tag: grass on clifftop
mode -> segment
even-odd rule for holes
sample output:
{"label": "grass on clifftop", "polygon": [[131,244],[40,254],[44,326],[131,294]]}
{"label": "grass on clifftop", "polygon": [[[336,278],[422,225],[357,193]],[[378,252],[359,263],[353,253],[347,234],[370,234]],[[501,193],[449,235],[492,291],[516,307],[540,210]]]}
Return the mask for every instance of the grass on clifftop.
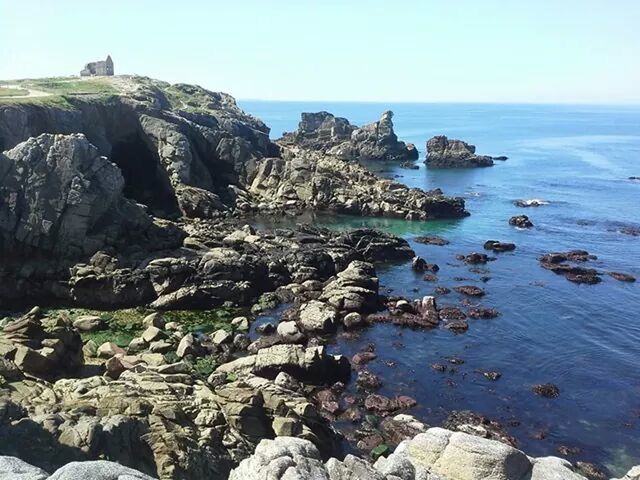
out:
{"label": "grass on clifftop", "polygon": [[0,85],[0,99],[6,97],[23,96],[28,94],[28,90],[21,89],[17,88],[13,88],[1,87]]}

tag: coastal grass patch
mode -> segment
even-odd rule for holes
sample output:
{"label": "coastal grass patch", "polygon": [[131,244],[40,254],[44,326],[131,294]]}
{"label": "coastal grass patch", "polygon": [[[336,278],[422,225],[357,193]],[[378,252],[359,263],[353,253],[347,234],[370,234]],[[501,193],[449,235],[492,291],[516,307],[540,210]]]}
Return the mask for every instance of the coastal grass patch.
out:
{"label": "coastal grass patch", "polygon": [[94,95],[115,94],[119,92],[107,78],[91,78],[84,80],[76,78],[60,77],[58,78],[48,78],[29,80],[24,81],[18,85],[24,86],[23,87],[50,93],[53,95]]}

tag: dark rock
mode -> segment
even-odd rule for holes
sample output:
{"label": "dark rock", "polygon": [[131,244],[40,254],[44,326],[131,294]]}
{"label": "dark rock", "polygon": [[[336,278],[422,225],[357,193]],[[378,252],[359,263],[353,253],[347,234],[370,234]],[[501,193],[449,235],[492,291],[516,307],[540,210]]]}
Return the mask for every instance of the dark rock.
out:
{"label": "dark rock", "polygon": [[463,333],[467,331],[469,327],[468,322],[465,320],[453,320],[451,321],[447,321],[445,325],[446,328],[453,331],[457,333]]}
{"label": "dark rock", "polygon": [[275,333],[276,329],[276,327],[271,322],[267,322],[260,325],[258,325],[255,329],[257,333],[264,335],[269,335]]}
{"label": "dark rock", "polygon": [[517,215],[519,216],[514,216],[509,219],[509,224],[516,227],[521,228],[532,228],[533,224],[526,215]]}
{"label": "dark rock", "polygon": [[436,371],[443,373],[447,371],[447,366],[443,364],[435,363],[431,365],[431,368]]}
{"label": "dark rock", "polygon": [[459,168],[480,167],[493,166],[493,161],[491,156],[483,156],[475,154],[475,146],[466,143],[460,140],[450,140],[445,136],[435,136],[426,142],[427,156],[425,162],[429,168]]}
{"label": "dark rock", "polygon": [[462,294],[475,297],[479,297],[485,295],[485,291],[480,287],[468,285],[463,285],[465,286],[460,286],[454,287],[454,290]]}
{"label": "dark rock", "polygon": [[446,245],[450,243],[449,241],[441,237],[435,236],[420,236],[413,239],[418,243],[433,245],[442,246]]}
{"label": "dark rock", "polygon": [[376,375],[366,370],[360,370],[357,377],[356,384],[359,389],[366,391],[374,391],[378,389],[382,386],[382,382],[380,378]]}
{"label": "dark rock", "polygon": [[499,372],[493,371],[484,371],[486,372],[482,372],[482,375],[489,380],[493,381],[497,381],[503,375]]}
{"label": "dark rock", "polygon": [[421,257],[417,256],[413,258],[412,263],[412,270],[416,271],[417,272],[424,272],[426,269],[427,262]]}
{"label": "dark rock", "polygon": [[472,265],[486,264],[489,261],[495,258],[489,257],[483,253],[474,252],[467,255],[458,255],[457,258],[467,264]]}
{"label": "dark rock", "polygon": [[598,258],[583,250],[574,250],[569,252],[559,253],[549,253],[544,255],[539,259],[542,267],[559,275],[563,275],[566,279],[575,283],[595,284],[601,281],[600,274],[597,270],[583,267],[571,265],[565,262],[584,262]]}
{"label": "dark rock", "polygon": [[358,365],[363,365],[377,358],[377,353],[365,351],[357,353],[353,356],[351,360],[353,364]]}
{"label": "dark rock", "polygon": [[549,383],[545,384],[539,384],[532,387],[532,391],[537,395],[547,398],[555,398],[559,396],[560,392],[559,388],[556,385]]}
{"label": "dark rock", "polygon": [[608,275],[619,281],[632,283],[636,281],[635,277],[629,274],[620,272],[608,272]]}
{"label": "dark rock", "polygon": [[610,477],[605,470],[599,466],[592,463],[578,461],[575,465],[575,469],[577,473],[584,476],[589,480],[606,480]]}
{"label": "dark rock", "polygon": [[484,248],[488,250],[492,250],[498,252],[512,251],[515,250],[516,246],[514,243],[502,242],[493,240],[489,240],[484,243]]}
{"label": "dark rock", "polygon": [[435,289],[435,293],[438,295],[446,295],[450,293],[451,291],[449,288],[445,287],[436,287]]}
{"label": "dark rock", "polygon": [[392,399],[378,394],[372,394],[367,396],[364,403],[365,408],[370,411],[383,416],[388,415],[398,410],[410,408],[416,405],[417,403],[413,398],[401,395]]}
{"label": "dark rock", "polygon": [[441,319],[447,321],[453,321],[462,320],[466,319],[466,315],[463,311],[458,308],[450,306],[446,306],[439,309],[438,313]]}
{"label": "dark rock", "polygon": [[497,310],[493,308],[481,307],[471,307],[467,312],[467,316],[478,319],[490,319],[495,318],[500,314]]}
{"label": "dark rock", "polygon": [[498,441],[517,448],[517,442],[515,438],[509,435],[504,427],[498,422],[490,419],[482,415],[469,411],[453,411],[449,416],[443,426],[447,429],[461,431],[465,433]]}

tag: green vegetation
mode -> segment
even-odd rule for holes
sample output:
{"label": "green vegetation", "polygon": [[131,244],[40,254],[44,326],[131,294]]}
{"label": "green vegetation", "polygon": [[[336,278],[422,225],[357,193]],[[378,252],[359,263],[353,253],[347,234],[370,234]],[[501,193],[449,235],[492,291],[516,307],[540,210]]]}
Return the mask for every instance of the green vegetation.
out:
{"label": "green vegetation", "polygon": [[109,79],[103,77],[95,78],[89,78],[85,80],[81,80],[73,77],[70,78],[62,77],[60,78],[48,78],[29,80],[25,80],[17,82],[22,87],[45,92],[55,95],[93,95],[116,94],[117,90]]}
{"label": "green vegetation", "polygon": [[202,357],[196,358],[191,364],[195,374],[204,379],[205,379],[218,367],[218,363],[215,357],[209,355]]}
{"label": "green vegetation", "polygon": [[21,89],[17,88],[13,88],[1,87],[0,85],[0,98],[7,97],[23,96],[28,94],[28,90]]}
{"label": "green vegetation", "polygon": [[[101,317],[109,327],[101,331],[80,333],[84,341],[92,340],[98,345],[111,341],[122,347],[128,346],[132,339],[141,335],[144,330],[142,322],[145,317],[154,311],[143,308],[131,308],[111,311],[104,311],[85,309],[50,310],[45,313],[49,316],[61,316],[72,321],[81,316],[94,315]],[[176,322],[182,326],[185,332],[209,333],[221,329],[232,331],[231,320],[240,313],[240,309],[221,309],[201,311],[191,311],[183,310],[162,312],[163,316],[167,322]]]}

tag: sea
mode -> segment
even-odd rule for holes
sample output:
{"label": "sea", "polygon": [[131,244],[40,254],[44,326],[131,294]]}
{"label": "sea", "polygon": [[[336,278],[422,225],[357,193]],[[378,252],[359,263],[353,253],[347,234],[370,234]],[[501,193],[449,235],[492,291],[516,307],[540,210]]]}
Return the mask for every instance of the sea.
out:
{"label": "sea", "polygon": [[[392,110],[396,134],[403,141],[414,143],[420,152],[415,171],[395,163],[379,162],[367,165],[381,174],[410,186],[426,189],[440,188],[448,195],[465,197],[469,218],[428,222],[327,215],[306,219],[333,228],[375,227],[406,238],[419,256],[439,265],[438,282],[427,282],[405,262],[377,267],[382,291],[412,299],[433,294],[436,286],[478,285],[486,290],[486,296],[473,302],[498,309],[500,316],[490,320],[469,320],[469,331],[458,335],[446,329],[414,330],[377,323],[357,335],[340,335],[330,349],[350,356],[372,342],[379,356],[367,367],[383,379],[382,395],[406,394],[415,398],[419,404],[408,412],[432,426],[442,425],[452,411],[469,410],[501,423],[523,451],[532,456],[564,455],[569,460],[594,462],[607,467],[612,475],[623,475],[630,466],[640,463],[640,181],[629,177],[640,177],[640,106],[367,103],[329,102],[273,102],[240,100],[241,107],[270,125],[273,140],[297,128],[301,112],[328,111],[360,125],[376,121],[385,110]],[[442,134],[476,145],[477,153],[509,157],[488,168],[435,170],[424,168],[425,144],[430,137]],[[584,249],[598,258],[586,264],[603,272],[626,272],[639,278],[637,283],[623,283],[605,274],[597,285],[578,285],[541,267],[538,258],[546,252]],[[456,255],[482,251],[486,240],[508,241],[518,245],[514,252],[491,254],[497,258],[475,271],[456,259]],[[558,398],[542,398],[531,391],[535,384],[554,383],[560,391]],[[420,235],[439,235],[451,241],[447,246],[422,245],[413,240]],[[525,213],[535,226],[522,231],[507,224],[509,217]],[[460,305],[464,297],[456,292],[437,297],[439,305]],[[540,199],[546,204],[525,209],[514,205],[516,199]],[[443,373],[430,367],[434,364],[448,364],[456,370]],[[502,376],[493,382],[482,375],[483,371],[498,371]],[[456,366],[447,362],[453,358],[464,361]]]}

